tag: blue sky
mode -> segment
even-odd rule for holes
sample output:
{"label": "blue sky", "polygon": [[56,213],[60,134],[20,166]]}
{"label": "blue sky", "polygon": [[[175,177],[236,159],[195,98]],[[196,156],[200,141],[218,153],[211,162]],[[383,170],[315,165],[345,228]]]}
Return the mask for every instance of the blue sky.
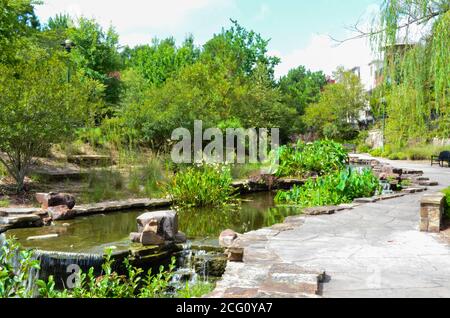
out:
{"label": "blue sky", "polygon": [[65,12],[75,16],[95,17],[105,27],[113,24],[119,32],[122,44],[135,45],[149,42],[154,37],[162,38],[173,35],[178,41],[182,41],[188,33],[193,34],[197,44],[202,44],[223,27],[228,27],[230,18],[238,20],[241,25],[261,33],[263,37],[271,39],[269,52],[282,58],[282,63],[277,69],[277,76],[283,75],[291,68],[302,64],[314,70],[323,70],[329,75],[337,66],[342,65],[349,68],[361,64],[369,63],[371,59],[369,46],[363,41],[355,41],[336,47],[334,42],[330,40],[329,35],[338,38],[344,38],[350,35],[346,27],[360,20],[364,23],[382,0],[44,0],[44,4],[38,7],[37,14],[44,21],[56,13]]}

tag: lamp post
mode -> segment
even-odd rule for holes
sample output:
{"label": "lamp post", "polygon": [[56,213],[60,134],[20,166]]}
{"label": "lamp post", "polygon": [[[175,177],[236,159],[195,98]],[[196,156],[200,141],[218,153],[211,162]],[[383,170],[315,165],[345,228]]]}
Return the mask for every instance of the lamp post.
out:
{"label": "lamp post", "polygon": [[[70,39],[66,39],[65,41],[61,43],[61,45],[65,50],[68,54],[70,54],[72,50],[75,46],[75,45]],[[69,84],[71,77],[71,75],[70,63],[69,61],[68,67],[68,71],[67,78]]]}

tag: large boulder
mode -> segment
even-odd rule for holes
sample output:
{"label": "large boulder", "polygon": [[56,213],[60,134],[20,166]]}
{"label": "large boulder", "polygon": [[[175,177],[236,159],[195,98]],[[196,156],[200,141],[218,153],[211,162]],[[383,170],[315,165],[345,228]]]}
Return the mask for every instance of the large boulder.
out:
{"label": "large boulder", "polygon": [[225,247],[226,248],[230,247],[233,243],[238,237],[238,233],[235,232],[235,231],[228,229],[227,229],[220,234],[219,239],[219,243],[221,247]]}
{"label": "large boulder", "polygon": [[73,209],[76,203],[75,201],[75,197],[72,195],[64,193],[37,193],[36,195],[36,199],[41,205],[43,209],[46,209],[50,207],[66,206],[69,210]]}
{"label": "large boulder", "polygon": [[156,234],[163,238],[164,240],[169,241],[174,241],[178,232],[178,214],[174,211],[160,211],[156,212],[149,212],[142,215],[137,218],[138,228],[138,232],[143,233],[147,226],[147,229],[152,228],[154,231],[156,228]]}

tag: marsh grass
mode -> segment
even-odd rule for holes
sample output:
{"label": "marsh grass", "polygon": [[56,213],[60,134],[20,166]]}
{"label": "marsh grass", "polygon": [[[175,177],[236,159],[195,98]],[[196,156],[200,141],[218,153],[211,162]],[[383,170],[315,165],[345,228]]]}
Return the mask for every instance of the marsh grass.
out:
{"label": "marsh grass", "polygon": [[175,201],[178,206],[187,207],[203,207],[220,206],[229,203],[235,199],[235,190],[232,185],[233,177],[232,179],[230,167],[219,165],[206,165],[194,166],[182,170],[175,174],[171,181],[165,185],[166,193]]}

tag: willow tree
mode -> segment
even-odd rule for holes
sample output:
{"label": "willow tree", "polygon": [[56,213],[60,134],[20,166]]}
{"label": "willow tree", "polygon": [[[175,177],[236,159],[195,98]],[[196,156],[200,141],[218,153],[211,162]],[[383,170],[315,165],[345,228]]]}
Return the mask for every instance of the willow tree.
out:
{"label": "willow tree", "polygon": [[450,135],[450,0],[385,0],[381,8],[380,19],[371,34],[377,50],[384,58],[385,93],[387,106],[387,141],[395,146],[401,147],[410,142],[438,137],[447,139]]}

